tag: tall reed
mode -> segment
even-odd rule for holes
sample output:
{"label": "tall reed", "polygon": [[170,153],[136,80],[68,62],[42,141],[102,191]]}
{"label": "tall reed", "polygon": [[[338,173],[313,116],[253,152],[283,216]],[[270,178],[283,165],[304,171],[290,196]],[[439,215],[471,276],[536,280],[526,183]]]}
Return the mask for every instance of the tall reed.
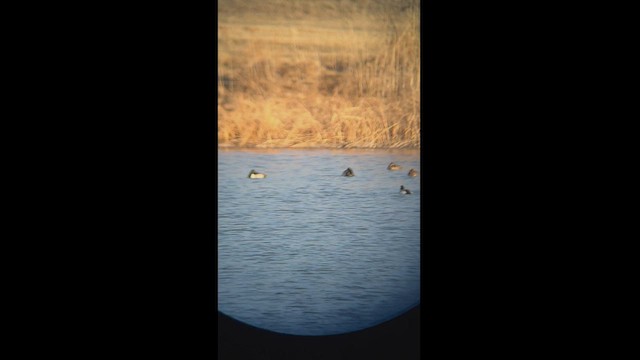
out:
{"label": "tall reed", "polygon": [[420,34],[419,1],[354,1],[328,0],[289,2],[284,0],[254,1],[222,0],[219,5],[218,58],[218,141],[221,146],[296,147],[360,147],[371,148],[420,147]]}

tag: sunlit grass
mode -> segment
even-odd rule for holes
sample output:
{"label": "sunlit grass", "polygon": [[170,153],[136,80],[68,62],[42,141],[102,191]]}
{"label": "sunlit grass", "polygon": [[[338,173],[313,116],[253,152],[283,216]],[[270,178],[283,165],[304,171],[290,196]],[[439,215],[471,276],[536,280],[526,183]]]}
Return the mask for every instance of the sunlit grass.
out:
{"label": "sunlit grass", "polygon": [[219,2],[218,39],[218,141],[221,146],[272,147],[420,147],[420,62],[419,1],[354,1],[328,0],[310,1],[258,0],[244,1],[224,0]]}

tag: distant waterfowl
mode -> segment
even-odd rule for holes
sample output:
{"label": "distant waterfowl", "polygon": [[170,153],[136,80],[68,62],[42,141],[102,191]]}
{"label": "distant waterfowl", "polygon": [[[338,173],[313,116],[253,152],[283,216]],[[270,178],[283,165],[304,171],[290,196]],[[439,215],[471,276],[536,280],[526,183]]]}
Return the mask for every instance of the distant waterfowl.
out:
{"label": "distant waterfowl", "polygon": [[347,168],[342,174],[342,176],[344,176],[351,177],[355,175],[352,169],[351,168]]}
{"label": "distant waterfowl", "polygon": [[400,170],[401,168],[401,166],[397,164],[396,164],[393,162],[392,162],[388,165],[387,169],[390,170],[394,171],[396,170]]}
{"label": "distant waterfowl", "polygon": [[400,193],[403,194],[411,194],[411,191],[408,189],[404,188],[404,187],[402,184],[400,188]]}
{"label": "distant waterfowl", "polygon": [[414,177],[418,175],[418,172],[416,170],[412,168],[408,173],[408,176],[410,176]]}
{"label": "distant waterfowl", "polygon": [[252,169],[249,174],[248,177],[249,178],[266,178],[267,176],[267,175],[262,173],[258,173],[254,170]]}

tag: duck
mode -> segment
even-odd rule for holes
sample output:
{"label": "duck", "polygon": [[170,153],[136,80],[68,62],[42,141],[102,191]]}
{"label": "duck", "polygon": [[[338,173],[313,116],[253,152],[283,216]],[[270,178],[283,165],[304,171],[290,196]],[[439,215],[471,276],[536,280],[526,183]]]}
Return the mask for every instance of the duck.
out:
{"label": "duck", "polygon": [[390,170],[394,171],[396,170],[400,170],[401,168],[401,166],[396,164],[393,162],[392,162],[388,165],[387,169]]}
{"label": "duck", "polygon": [[248,178],[266,178],[267,176],[267,175],[262,173],[258,173],[253,169],[249,172]]}
{"label": "duck", "polygon": [[404,188],[404,187],[402,184],[400,188],[400,193],[403,194],[411,194],[411,191],[408,189]]}
{"label": "duck", "polygon": [[352,169],[351,168],[347,168],[342,174],[342,176],[344,176],[351,177],[355,175]]}
{"label": "duck", "polygon": [[414,177],[418,175],[418,172],[416,170],[412,168],[408,173],[408,176],[410,176]]}

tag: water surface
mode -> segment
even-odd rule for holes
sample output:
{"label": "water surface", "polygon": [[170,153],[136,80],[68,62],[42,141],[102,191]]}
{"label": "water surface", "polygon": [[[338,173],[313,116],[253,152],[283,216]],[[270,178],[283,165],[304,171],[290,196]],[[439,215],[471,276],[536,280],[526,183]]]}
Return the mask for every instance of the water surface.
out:
{"label": "water surface", "polygon": [[[218,155],[218,309],[225,314],[248,324],[276,332],[300,335],[328,335],[354,331],[378,324],[402,313],[420,302],[420,177],[407,177],[410,167],[420,171],[420,151],[395,150],[236,150],[220,149]],[[247,179],[250,169],[267,174],[267,179]],[[401,171],[390,171],[385,168],[392,161],[402,165]],[[350,166],[357,176],[344,177],[340,174]],[[412,195],[400,195],[400,184],[411,190]]]}

